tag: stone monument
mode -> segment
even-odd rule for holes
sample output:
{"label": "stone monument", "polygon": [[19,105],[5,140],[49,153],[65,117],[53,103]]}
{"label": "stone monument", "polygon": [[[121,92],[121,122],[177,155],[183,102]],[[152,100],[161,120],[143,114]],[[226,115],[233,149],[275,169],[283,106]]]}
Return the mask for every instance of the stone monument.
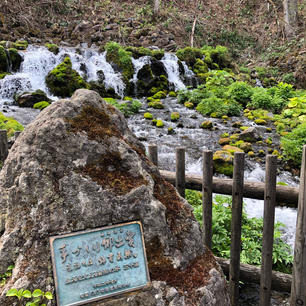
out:
{"label": "stone monument", "polygon": [[[230,304],[225,280],[221,270],[210,251],[203,246],[201,230],[192,213],[192,209],[184,199],[180,197],[173,186],[164,181],[158,170],[146,157],[144,147],[130,131],[122,114],[113,107],[109,105],[95,92],[81,89],[75,92],[71,99],[57,101],[43,111],[39,115],[16,140],[0,173],[0,273],[4,273],[9,265],[14,264],[12,276],[0,290],[0,306],[14,306],[11,298],[4,296],[9,288],[22,288],[32,290],[37,288],[57,294],[55,289],[56,283],[51,257],[50,237],[59,237],[74,234],[79,237],[79,233],[100,229],[99,235],[109,234],[104,228],[110,226],[119,226],[118,233],[122,224],[137,222],[142,225],[148,273],[150,280],[149,284],[139,289],[112,295],[103,299],[86,302],[87,306],[139,306],[168,305],[174,306],[193,305],[219,305],[226,306]],[[87,274],[80,277],[96,278],[101,287],[95,284],[96,288],[114,288],[115,278],[111,284],[103,279],[104,268],[97,274]],[[57,245],[63,265],[66,258],[65,251],[66,243]],[[76,277],[67,277],[64,289],[69,291],[70,282],[79,281]],[[137,279],[137,265],[129,276]],[[86,298],[86,293],[80,292],[80,298]],[[76,257],[78,249],[70,249]],[[57,305],[55,298],[49,305]],[[102,246],[97,244],[97,253]],[[100,258],[100,264],[106,263]],[[122,227],[122,234],[127,230]]]}

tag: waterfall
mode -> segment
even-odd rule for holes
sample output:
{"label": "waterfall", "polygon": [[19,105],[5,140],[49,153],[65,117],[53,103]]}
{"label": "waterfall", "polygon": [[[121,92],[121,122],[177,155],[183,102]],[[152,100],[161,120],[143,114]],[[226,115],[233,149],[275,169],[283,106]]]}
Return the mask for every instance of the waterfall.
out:
{"label": "waterfall", "polygon": [[137,88],[136,84],[138,79],[137,80],[137,75],[140,70],[144,65],[149,64],[150,64],[151,60],[151,57],[149,56],[144,56],[137,59],[132,58],[132,62],[134,69],[134,73],[132,78],[130,81],[134,83],[135,86],[133,87],[135,88],[134,93],[136,97],[137,95]]}
{"label": "waterfall", "polygon": [[106,53],[99,53],[98,51],[88,49],[78,53],[72,48],[61,48],[59,53],[56,55],[49,51],[46,47],[39,46],[29,46],[26,51],[20,51],[24,59],[20,67],[20,71],[12,75],[8,75],[0,81],[0,105],[6,102],[12,102],[15,94],[16,94],[26,91],[33,91],[40,89],[46,92],[50,98],[54,99],[57,97],[52,97],[45,83],[45,79],[48,73],[64,60],[66,56],[70,57],[72,64],[72,68],[76,70],[80,75],[89,81],[93,81],[98,80],[98,72],[103,71],[105,77],[104,82],[106,89],[113,88],[117,94],[123,97],[124,95],[125,84],[122,80],[120,73],[116,73],[110,64],[106,60]]}
{"label": "waterfall", "polygon": [[175,90],[183,89],[187,88],[186,87],[183,82],[180,78],[179,67],[178,63],[178,59],[176,55],[171,53],[165,53],[165,54],[161,61],[164,65],[167,73],[168,75],[168,81],[174,85]]}

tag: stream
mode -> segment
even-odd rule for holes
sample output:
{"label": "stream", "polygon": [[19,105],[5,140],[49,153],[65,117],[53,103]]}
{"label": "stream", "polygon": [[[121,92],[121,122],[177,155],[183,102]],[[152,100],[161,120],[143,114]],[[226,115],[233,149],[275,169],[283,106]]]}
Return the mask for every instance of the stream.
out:
{"label": "stream", "polygon": [[[243,126],[256,126],[254,122],[244,117],[232,117],[225,123],[223,119],[205,118],[194,110],[190,110],[178,103],[176,98],[166,98],[163,102],[165,109],[148,109],[147,102],[142,98],[142,107],[139,113],[128,118],[128,123],[131,130],[143,143],[147,147],[151,142],[158,145],[159,168],[167,170],[175,171],[175,148],[181,146],[186,147],[186,172],[198,174],[202,173],[202,151],[208,149],[214,151],[222,149],[218,142],[221,134],[233,131],[232,124],[237,121],[241,121]],[[7,116],[12,116],[25,126],[35,118],[40,111],[28,108],[23,108],[13,105],[13,97],[16,92],[31,91],[38,89],[45,91],[51,99],[56,99],[48,91],[44,81],[47,73],[62,61],[68,54],[71,59],[73,68],[89,80],[98,80],[99,70],[102,70],[105,76],[105,84],[106,88],[112,87],[118,95],[123,96],[124,84],[120,74],[115,72],[111,65],[106,61],[105,54],[91,49],[78,50],[70,48],[61,48],[59,54],[55,55],[48,51],[45,47],[29,46],[27,50],[21,52],[24,59],[20,71],[12,75],[8,75],[0,81],[0,110]],[[284,240],[293,247],[295,238],[296,210],[291,208],[279,207],[276,210],[275,220],[284,223],[283,234]],[[185,86],[179,75],[176,55],[166,53],[162,61],[168,74],[168,78],[175,89],[184,89]],[[264,182],[265,176],[264,165],[246,157],[245,178],[247,180]],[[263,217],[263,201],[244,199],[245,209],[249,217]],[[278,175],[277,181],[286,183],[290,186],[297,186],[298,178],[285,171],[281,171]],[[163,129],[152,125],[150,120],[144,119],[143,114],[149,110],[155,118],[162,119],[164,123]],[[147,57],[132,60],[136,72],[133,77],[133,82],[137,82],[137,72],[142,66],[151,60]],[[200,129],[200,124],[207,119],[213,122],[214,130]],[[170,114],[175,111],[180,113],[180,119],[176,122],[171,122]],[[271,133],[267,136],[264,127],[258,126],[263,138],[270,137]],[[168,134],[168,127],[173,127],[174,134]],[[184,64],[186,76],[191,73]],[[248,302],[241,305],[257,305]],[[285,305],[276,303],[271,305]],[[276,133],[273,137],[277,139]]]}

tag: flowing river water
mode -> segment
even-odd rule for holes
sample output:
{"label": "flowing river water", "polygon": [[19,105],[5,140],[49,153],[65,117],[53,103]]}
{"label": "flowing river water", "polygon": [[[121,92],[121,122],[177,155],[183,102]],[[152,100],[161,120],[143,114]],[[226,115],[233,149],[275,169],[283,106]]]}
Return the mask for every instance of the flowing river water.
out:
{"label": "flowing river water", "polygon": [[[151,143],[158,144],[159,168],[174,171],[175,167],[175,148],[181,146],[186,147],[186,172],[198,174],[202,173],[202,151],[208,149],[214,151],[221,150],[218,142],[220,135],[233,130],[232,123],[240,120],[244,126],[257,126],[254,122],[242,117],[232,117],[226,122],[220,119],[205,118],[194,110],[190,110],[178,103],[176,98],[166,98],[163,102],[166,108],[157,110],[153,109],[149,110],[155,118],[162,119],[165,124],[163,128],[157,128],[142,116],[148,109],[147,102],[142,98],[142,107],[139,113],[131,116],[128,120],[129,127],[146,146]],[[123,96],[124,84],[119,73],[115,72],[111,65],[106,61],[105,54],[91,49],[78,50],[70,48],[61,48],[59,54],[55,55],[44,47],[30,46],[27,51],[21,52],[24,59],[19,72],[5,77],[0,82],[0,111],[4,112],[6,116],[12,116],[25,125],[34,119],[39,112],[38,110],[23,108],[13,105],[13,97],[16,92],[31,91],[38,89],[44,90],[52,99],[57,99],[49,93],[45,83],[45,78],[48,72],[61,62],[66,55],[70,56],[73,68],[89,80],[97,80],[100,70],[104,72],[106,88],[112,87],[118,95]],[[284,224],[283,231],[283,239],[293,247],[295,238],[296,210],[291,208],[277,207],[275,219]],[[176,90],[186,88],[179,75],[179,70],[176,55],[166,53],[162,61],[168,74],[168,79]],[[245,180],[264,182],[265,178],[264,165],[246,157]],[[263,201],[248,199],[244,199],[244,207],[249,217],[263,217]],[[280,171],[278,175],[277,181],[286,183],[290,186],[297,186],[298,178],[285,171]],[[144,57],[137,60],[133,59],[133,64],[136,72],[131,81],[137,82],[137,72],[144,65],[150,62],[150,58]],[[213,122],[214,130],[206,130],[199,127],[202,122],[208,119]],[[171,122],[170,116],[173,111],[180,113],[180,119],[176,122]],[[260,133],[265,137],[265,128],[258,126]],[[185,66],[185,74],[190,76],[192,72]],[[167,133],[169,126],[173,128],[174,134]],[[242,305],[257,305],[248,302]],[[277,142],[277,134],[273,137]]]}

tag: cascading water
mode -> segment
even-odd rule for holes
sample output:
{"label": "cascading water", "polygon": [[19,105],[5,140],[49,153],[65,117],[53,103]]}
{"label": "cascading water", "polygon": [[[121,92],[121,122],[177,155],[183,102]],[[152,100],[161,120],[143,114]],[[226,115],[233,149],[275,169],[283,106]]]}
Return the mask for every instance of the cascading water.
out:
{"label": "cascading water", "polygon": [[168,75],[168,81],[174,85],[175,90],[185,89],[186,87],[182,80],[180,78],[179,68],[178,59],[176,55],[171,53],[165,53],[161,61],[164,65],[165,68]]}
{"label": "cascading water", "polygon": [[[159,162],[160,168],[174,171],[175,147],[182,146],[187,147],[186,162],[186,172],[201,174],[201,157],[203,149],[210,149],[215,151],[219,149],[218,141],[221,134],[225,132],[231,132],[232,128],[230,121],[226,126],[218,119],[208,119],[214,123],[216,130],[212,131],[200,129],[200,124],[203,120],[202,116],[194,111],[186,108],[174,99],[168,99],[164,102],[165,110],[152,110],[154,117],[162,119],[165,124],[164,129],[158,129],[143,118],[143,112],[133,116],[129,120],[129,126],[144,144],[159,143]],[[0,107],[4,101],[13,102],[13,96],[16,92],[31,91],[38,89],[47,90],[45,83],[45,77],[50,70],[63,61],[65,56],[70,56],[73,66],[81,75],[86,76],[88,81],[99,79],[99,71],[102,70],[105,78],[104,83],[106,88],[113,87],[118,94],[122,96],[124,91],[124,84],[121,77],[106,60],[105,53],[87,49],[77,53],[75,49],[69,48],[61,48],[59,54],[55,55],[43,47],[30,46],[23,54],[24,59],[20,72],[7,76],[0,81]],[[276,219],[286,224],[286,232],[284,236],[288,243],[293,244],[294,238],[296,210],[288,208],[276,208]],[[168,80],[173,83],[176,89],[186,88],[180,77],[178,61],[175,55],[166,53],[162,60],[168,75]],[[8,115],[13,116],[23,124],[30,122],[38,111],[31,109],[23,109],[16,107],[5,109]],[[248,161],[245,177],[250,180],[264,181],[264,170],[258,164]],[[262,201],[246,200],[246,210],[249,216],[262,216]],[[136,83],[138,71],[146,64],[150,62],[150,57],[142,57],[133,61],[135,72],[132,80]],[[297,184],[288,173],[278,179],[292,186]],[[170,114],[173,110],[180,113],[180,119],[178,124],[170,121]],[[185,76],[192,77],[192,73],[184,63]],[[168,126],[174,128],[174,135],[167,134]],[[246,120],[238,117],[230,119],[232,122]],[[242,123],[249,126],[254,125],[253,120]]]}
{"label": "cascading water", "polygon": [[152,63],[151,62],[151,57],[149,56],[144,56],[137,59],[132,58],[132,63],[134,68],[134,72],[133,77],[130,81],[134,83],[135,92],[134,93],[136,97],[137,95],[137,88],[136,84],[138,79],[137,76],[137,75],[140,70],[144,65]]}
{"label": "cascading water", "polygon": [[104,82],[106,89],[111,88],[112,87],[118,95],[123,96],[124,94],[125,85],[121,77],[120,73],[116,73],[110,64],[106,60],[106,52],[102,53],[102,54],[95,50],[86,50],[77,54],[74,48],[61,48],[59,53],[56,55],[49,51],[46,47],[29,46],[27,50],[21,53],[24,59],[21,65],[20,72],[5,77],[4,79],[0,80],[0,105],[6,102],[12,102],[15,94],[27,91],[33,91],[40,89],[46,92],[50,98],[56,98],[51,96],[45,83],[45,79],[49,71],[50,71],[63,61],[63,59],[67,56],[71,57],[72,68],[79,72],[82,76],[87,78],[88,81],[94,80],[98,80],[98,72],[99,70],[103,71],[105,79]]}

